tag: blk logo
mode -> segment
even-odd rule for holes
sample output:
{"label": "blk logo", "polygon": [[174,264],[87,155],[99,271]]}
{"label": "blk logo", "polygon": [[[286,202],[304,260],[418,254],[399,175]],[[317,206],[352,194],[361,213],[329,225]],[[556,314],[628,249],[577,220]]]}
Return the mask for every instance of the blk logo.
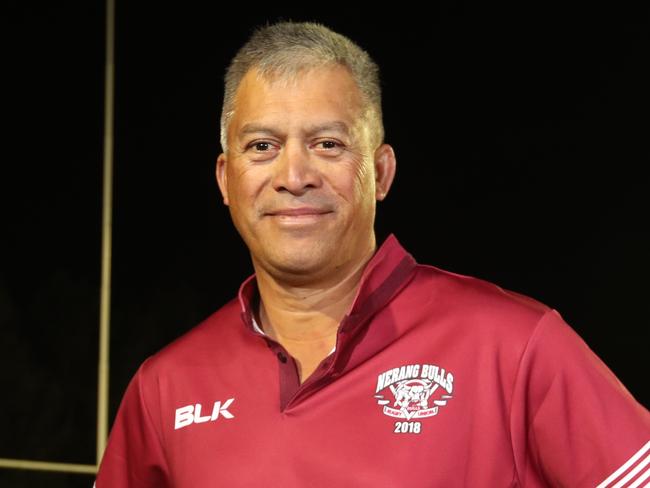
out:
{"label": "blk logo", "polygon": [[220,416],[226,419],[231,419],[235,416],[227,410],[234,400],[234,398],[230,398],[222,404],[220,401],[215,402],[213,406],[211,415],[201,415],[202,411],[202,405],[198,403],[194,405],[189,405],[176,409],[175,416],[175,430],[188,426],[194,423],[198,424],[208,422],[216,421]]}

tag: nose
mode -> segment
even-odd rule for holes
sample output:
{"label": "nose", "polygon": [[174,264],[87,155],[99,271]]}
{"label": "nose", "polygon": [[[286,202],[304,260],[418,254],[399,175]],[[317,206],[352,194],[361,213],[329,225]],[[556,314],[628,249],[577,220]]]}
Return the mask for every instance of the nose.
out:
{"label": "nose", "polygon": [[279,156],[274,163],[275,169],[273,180],[273,188],[279,192],[285,191],[298,196],[302,195],[311,189],[318,188],[321,184],[321,177],[308,149],[305,145],[297,141],[288,140],[283,147]]}

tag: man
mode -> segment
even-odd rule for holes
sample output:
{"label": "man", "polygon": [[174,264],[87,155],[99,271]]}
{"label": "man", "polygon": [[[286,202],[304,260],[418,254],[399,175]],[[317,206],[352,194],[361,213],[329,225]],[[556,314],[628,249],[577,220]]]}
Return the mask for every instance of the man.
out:
{"label": "man", "polygon": [[396,160],[391,146],[384,144],[378,70],[368,55],[348,39],[314,23],[280,23],[259,29],[238,53],[228,68],[221,129],[223,152],[218,159],[215,177],[234,223],[250,251],[255,273],[242,284],[238,296],[206,321],[143,363],[124,396],[97,478],[97,487],[213,487],[217,486],[338,487],[436,487],[642,486],[650,479],[650,416],[555,311],[536,301],[484,281],[417,264],[392,235],[377,250],[373,228],[376,202],[385,199],[395,175]]}

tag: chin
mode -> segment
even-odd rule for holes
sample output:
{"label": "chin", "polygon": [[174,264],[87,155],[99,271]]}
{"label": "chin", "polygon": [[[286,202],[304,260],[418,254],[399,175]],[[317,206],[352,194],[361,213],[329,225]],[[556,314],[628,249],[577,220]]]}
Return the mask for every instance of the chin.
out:
{"label": "chin", "polygon": [[293,274],[313,274],[323,269],[328,261],[327,259],[320,259],[319,257],[311,255],[304,255],[304,253],[297,253],[290,256],[279,257],[279,259],[275,259],[273,263],[275,268],[283,272]]}
{"label": "chin", "polygon": [[287,251],[273,252],[268,257],[268,263],[279,272],[283,274],[300,276],[305,275],[316,275],[334,261],[333,253],[324,252],[324,249],[312,246],[288,250]]}

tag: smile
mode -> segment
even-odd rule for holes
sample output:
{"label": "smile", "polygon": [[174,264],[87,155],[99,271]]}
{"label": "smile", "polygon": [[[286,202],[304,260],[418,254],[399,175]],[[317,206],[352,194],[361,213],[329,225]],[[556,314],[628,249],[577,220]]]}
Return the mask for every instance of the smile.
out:
{"label": "smile", "polygon": [[291,226],[308,225],[320,222],[333,212],[329,210],[307,207],[301,207],[303,208],[281,209],[267,213],[266,216],[272,218],[277,224]]}

